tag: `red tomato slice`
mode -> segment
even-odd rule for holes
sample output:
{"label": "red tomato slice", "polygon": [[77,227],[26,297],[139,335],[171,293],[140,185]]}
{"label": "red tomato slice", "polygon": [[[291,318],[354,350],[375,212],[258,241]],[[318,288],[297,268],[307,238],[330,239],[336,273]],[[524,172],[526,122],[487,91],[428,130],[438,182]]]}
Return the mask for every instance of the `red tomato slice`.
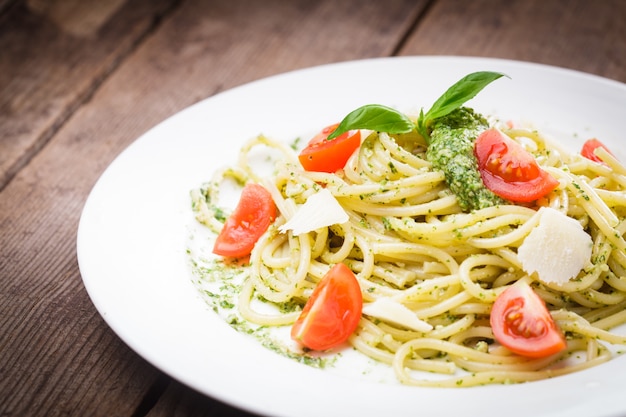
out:
{"label": "red tomato slice", "polygon": [[593,138],[588,140],[584,143],[581,151],[581,155],[586,158],[599,163],[604,163],[594,152],[596,148],[601,147],[607,151],[608,153],[612,154],[608,148],[601,142],[597,139]]}
{"label": "red tomato slice", "polygon": [[299,155],[299,159],[304,169],[308,171],[323,172],[327,172],[332,173],[344,167],[347,161],[354,152],[360,146],[361,138],[360,130],[354,130],[346,132],[331,140],[326,139],[337,128],[338,124],[334,124],[325,128],[310,141],[307,146]]}
{"label": "red tomato slice", "polygon": [[527,357],[538,358],[548,356],[560,352],[566,348],[566,342],[563,334],[554,321],[547,308],[545,303],[532,289],[527,283],[518,283],[509,287],[498,296],[492,307],[490,319],[491,326],[497,341],[513,352]]}
{"label": "red tomato slice", "polygon": [[305,306],[301,314],[294,324],[291,330],[291,337],[308,348],[314,350],[326,350],[337,346],[345,342],[356,329],[361,317],[363,300],[360,286],[354,274],[345,264],[340,263],[333,266],[318,284]]}
{"label": "red tomato slice", "polygon": [[496,129],[489,129],[482,133],[476,140],[474,150],[482,180],[487,188],[497,195],[507,200],[517,202],[530,202],[544,196],[553,190],[560,183],[548,173],[539,167],[533,156],[525,150],[516,142]]}
{"label": "red tomato slice", "polygon": [[226,221],[222,230],[216,240],[212,252],[220,256],[233,257],[241,257],[249,255],[257,241],[275,219],[276,215],[276,207],[270,194],[265,188],[258,184],[250,183],[245,186],[242,192],[239,203],[231,215]]}

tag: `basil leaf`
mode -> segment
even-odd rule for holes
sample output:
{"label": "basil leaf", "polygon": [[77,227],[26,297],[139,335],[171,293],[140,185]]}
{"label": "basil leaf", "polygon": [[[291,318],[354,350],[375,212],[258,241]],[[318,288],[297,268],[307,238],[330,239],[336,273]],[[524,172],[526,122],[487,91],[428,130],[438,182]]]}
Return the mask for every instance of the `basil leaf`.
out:
{"label": "basil leaf", "polygon": [[433,104],[430,110],[425,114],[421,112],[417,122],[418,130],[424,137],[428,137],[427,129],[430,122],[448,114],[460,107],[466,102],[474,97],[485,87],[492,82],[504,76],[510,78],[505,74],[496,72],[482,71],[468,74],[453,85]]}
{"label": "basil leaf", "polygon": [[394,134],[408,133],[415,129],[415,123],[404,114],[390,107],[376,104],[369,104],[361,107],[351,112],[342,120],[337,128],[328,138],[328,141],[352,129],[366,129]]}

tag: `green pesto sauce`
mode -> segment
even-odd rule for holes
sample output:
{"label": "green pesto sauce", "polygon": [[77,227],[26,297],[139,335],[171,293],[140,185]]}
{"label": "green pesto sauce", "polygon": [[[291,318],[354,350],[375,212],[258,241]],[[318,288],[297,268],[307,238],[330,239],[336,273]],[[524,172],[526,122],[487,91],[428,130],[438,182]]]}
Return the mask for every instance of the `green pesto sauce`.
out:
{"label": "green pesto sauce", "polygon": [[445,116],[438,119],[434,122],[428,147],[426,153],[427,160],[432,163],[434,169],[443,172],[447,183],[450,189],[456,196],[460,206],[465,212],[507,203],[485,187],[478,171],[478,164],[473,152],[475,140],[480,133],[489,127],[487,121],[480,115],[468,108],[462,107]]}
{"label": "green pesto sauce", "polygon": [[[247,265],[228,264],[220,259],[205,259],[194,256],[193,250],[188,248],[187,252],[195,286],[208,306],[236,331],[252,336],[263,346],[283,356],[312,367],[323,369],[333,365],[340,355],[328,356],[314,352],[295,352],[287,347],[279,335],[275,332],[276,328],[257,325],[249,322],[240,315],[237,308],[238,297],[248,272]],[[295,307],[291,302],[274,306],[282,311],[292,311]],[[259,299],[259,301],[267,303],[269,301]]]}

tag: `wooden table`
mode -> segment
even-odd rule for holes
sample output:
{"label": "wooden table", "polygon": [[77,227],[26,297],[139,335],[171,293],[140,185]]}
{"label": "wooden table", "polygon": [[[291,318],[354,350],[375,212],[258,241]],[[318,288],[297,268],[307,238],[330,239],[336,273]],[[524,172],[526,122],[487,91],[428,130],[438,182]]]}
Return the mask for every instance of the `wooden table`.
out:
{"label": "wooden table", "polygon": [[104,322],[86,294],[78,267],[75,244],[78,221],[88,193],[109,163],[144,131],[187,106],[222,91],[267,76],[314,65],[365,58],[413,55],[457,55],[496,57],[544,63],[579,70],[626,82],[626,0],[344,0],[257,0],[104,0],[91,2],[76,0],[0,0],[0,416],[246,416],[251,415],[199,394],[167,376],[129,349]]}

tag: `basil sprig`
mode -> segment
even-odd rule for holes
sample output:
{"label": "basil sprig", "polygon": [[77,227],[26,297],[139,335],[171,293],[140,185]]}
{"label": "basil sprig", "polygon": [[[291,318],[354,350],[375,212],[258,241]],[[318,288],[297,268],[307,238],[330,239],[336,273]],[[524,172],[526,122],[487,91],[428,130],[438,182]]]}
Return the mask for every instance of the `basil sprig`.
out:
{"label": "basil sprig", "polygon": [[415,129],[428,141],[429,135],[429,128],[433,121],[450,113],[460,107],[466,102],[474,97],[490,83],[504,76],[508,78],[505,74],[496,72],[482,71],[468,74],[446,90],[442,96],[438,98],[430,109],[425,113],[421,110],[416,124],[404,114],[393,108],[377,104],[371,104],[365,105],[351,112],[342,120],[337,128],[328,138],[328,141],[352,129],[367,129],[394,134],[409,133]]}
{"label": "basil sprig", "polygon": [[407,133],[412,131],[415,127],[415,123],[404,114],[390,107],[377,104],[369,104],[358,108],[350,113],[342,120],[337,128],[328,138],[328,141],[352,129],[367,129],[395,134]]}

